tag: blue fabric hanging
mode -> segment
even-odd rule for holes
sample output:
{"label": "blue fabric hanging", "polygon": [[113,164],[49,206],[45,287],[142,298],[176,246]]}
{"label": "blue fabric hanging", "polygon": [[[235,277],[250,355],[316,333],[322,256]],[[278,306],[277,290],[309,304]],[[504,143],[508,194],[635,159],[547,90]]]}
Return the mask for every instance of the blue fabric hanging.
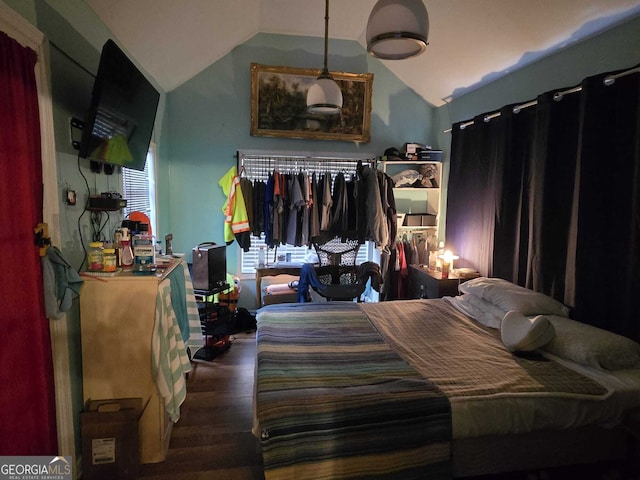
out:
{"label": "blue fabric hanging", "polygon": [[320,282],[316,274],[314,265],[310,263],[304,263],[301,268],[297,293],[297,299],[298,303],[306,303],[308,296],[308,291],[310,285],[313,288],[322,290],[326,288],[326,286]]}

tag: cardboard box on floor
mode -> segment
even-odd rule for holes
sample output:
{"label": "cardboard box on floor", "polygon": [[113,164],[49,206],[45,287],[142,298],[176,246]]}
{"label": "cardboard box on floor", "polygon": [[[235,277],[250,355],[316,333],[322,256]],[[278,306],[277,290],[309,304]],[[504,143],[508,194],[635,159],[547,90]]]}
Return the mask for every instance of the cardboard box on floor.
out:
{"label": "cardboard box on floor", "polygon": [[88,400],[84,411],[81,415],[82,454],[82,479],[93,480],[134,479],[138,477],[140,466],[139,431],[139,420],[144,410],[141,398],[124,398],[120,399]]}

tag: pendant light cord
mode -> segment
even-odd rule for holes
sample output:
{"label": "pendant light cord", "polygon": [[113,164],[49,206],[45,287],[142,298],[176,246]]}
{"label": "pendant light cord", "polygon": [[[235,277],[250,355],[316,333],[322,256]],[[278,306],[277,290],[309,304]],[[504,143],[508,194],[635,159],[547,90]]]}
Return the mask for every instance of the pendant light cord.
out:
{"label": "pendant light cord", "polygon": [[329,15],[329,0],[326,0],[325,5],[325,24],[324,47],[324,68],[322,74],[327,75],[329,74],[328,67],[328,37]]}

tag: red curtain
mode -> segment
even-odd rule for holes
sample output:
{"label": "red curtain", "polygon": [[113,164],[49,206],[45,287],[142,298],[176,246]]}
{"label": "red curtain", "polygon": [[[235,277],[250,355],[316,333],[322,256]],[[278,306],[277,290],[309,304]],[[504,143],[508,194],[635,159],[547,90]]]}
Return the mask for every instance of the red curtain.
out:
{"label": "red curtain", "polygon": [[34,229],[42,220],[43,187],[38,98],[34,69],[37,58],[35,52],[23,46],[0,31],[0,271],[2,276],[0,297],[0,455],[53,455],[58,453],[57,448],[52,357],[48,321],[45,316],[41,267],[38,248],[34,244]]}

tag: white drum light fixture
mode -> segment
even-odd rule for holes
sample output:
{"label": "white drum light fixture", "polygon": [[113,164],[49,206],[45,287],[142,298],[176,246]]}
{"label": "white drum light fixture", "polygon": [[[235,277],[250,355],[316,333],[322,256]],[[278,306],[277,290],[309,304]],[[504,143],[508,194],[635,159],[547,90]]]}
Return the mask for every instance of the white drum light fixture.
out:
{"label": "white drum light fixture", "polygon": [[323,69],[316,81],[309,89],[307,95],[307,110],[309,113],[323,115],[335,115],[340,113],[342,108],[343,102],[342,94],[339,87],[329,72],[327,67],[328,47],[329,0],[326,0],[325,13],[324,61]]}
{"label": "white drum light fixture", "polygon": [[377,58],[391,60],[399,60],[416,56],[424,52],[428,44],[429,20],[426,8],[422,0],[379,0],[371,11],[368,21],[366,35],[368,52]]}

